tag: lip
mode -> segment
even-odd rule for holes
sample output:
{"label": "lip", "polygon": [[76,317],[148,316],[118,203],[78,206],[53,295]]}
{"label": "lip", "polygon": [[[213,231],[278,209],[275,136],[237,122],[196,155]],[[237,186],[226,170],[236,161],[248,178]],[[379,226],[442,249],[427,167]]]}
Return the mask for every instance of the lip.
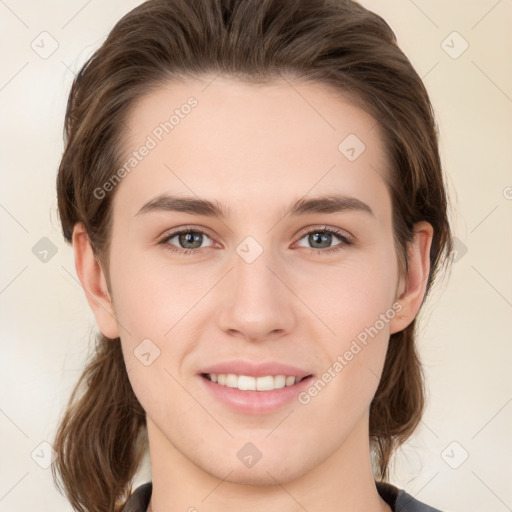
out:
{"label": "lip", "polygon": [[278,375],[293,376],[303,378],[313,374],[313,372],[306,370],[287,364],[281,363],[274,361],[269,361],[257,363],[244,360],[232,360],[211,365],[202,369],[198,373],[199,375],[208,373],[221,374],[230,374],[245,375],[257,377],[261,377],[269,375]]}
{"label": "lip", "polygon": [[[259,415],[276,411],[297,398],[298,394],[309,385],[314,373],[291,365],[270,361],[258,363],[241,360],[234,360],[212,365],[201,369],[198,375],[207,392],[212,395],[222,404],[239,413]],[[257,377],[272,375],[298,376],[302,380],[294,385],[267,391],[240,390],[212,382],[204,375],[209,373],[247,375]]]}
{"label": "lip", "polygon": [[298,395],[310,384],[313,376],[309,376],[294,385],[268,391],[241,390],[218,384],[211,381],[203,375],[199,375],[199,379],[205,387],[207,391],[221,403],[230,409],[239,413],[246,414],[260,415],[273,412],[281,408],[292,401],[297,399]]}

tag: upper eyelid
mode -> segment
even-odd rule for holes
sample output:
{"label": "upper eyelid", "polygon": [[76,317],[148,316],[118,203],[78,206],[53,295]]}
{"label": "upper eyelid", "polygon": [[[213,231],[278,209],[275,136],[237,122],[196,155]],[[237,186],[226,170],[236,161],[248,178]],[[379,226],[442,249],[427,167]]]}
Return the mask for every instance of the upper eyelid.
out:
{"label": "upper eyelid", "polygon": [[186,226],[179,228],[168,230],[161,236],[161,240],[167,240],[173,238],[178,235],[182,233],[192,232],[196,232],[207,235],[212,241],[214,237],[210,234],[208,230],[204,228],[199,228]]}
{"label": "upper eyelid", "polygon": [[352,235],[344,229],[331,226],[324,224],[320,225],[314,225],[311,227],[304,228],[303,230],[300,230],[297,236],[303,236],[312,232],[318,232],[327,231],[339,236],[344,235],[348,238],[353,239]]}

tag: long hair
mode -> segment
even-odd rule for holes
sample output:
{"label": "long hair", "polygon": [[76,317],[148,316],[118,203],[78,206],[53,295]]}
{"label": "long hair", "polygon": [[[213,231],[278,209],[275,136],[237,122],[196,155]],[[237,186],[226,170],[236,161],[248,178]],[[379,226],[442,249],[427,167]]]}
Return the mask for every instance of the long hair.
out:
{"label": "long hair", "polygon": [[[413,224],[424,219],[433,225],[434,233],[430,253],[430,269],[424,301],[439,270],[449,262],[452,240],[448,217],[448,204],[438,147],[438,135],[434,113],[425,87],[408,59],[397,45],[393,31],[380,16],[349,0],[149,0],[129,12],[116,24],[101,47],[90,58],[75,77],[68,100],[65,121],[65,147],[57,177],[58,207],[65,239],[71,243],[74,224],[83,222],[95,253],[107,275],[113,192],[99,199],[94,192],[120,168],[124,124],[134,103],[147,93],[182,77],[216,73],[248,81],[270,82],[285,75],[311,80],[334,87],[372,115],[380,126],[391,171],[388,186],[392,200],[394,240],[402,274],[407,271],[407,245],[412,239]],[[129,382],[119,339],[111,340],[99,334],[92,357],[68,403],[54,440],[57,457],[52,469],[54,479],[65,492],[74,510],[92,512],[119,511],[125,503],[146,445],[144,411],[137,400]],[[416,318],[406,329],[391,335],[380,384],[370,406],[370,439],[376,479],[387,480],[392,452],[411,435],[421,418],[425,404],[424,381],[415,343]]]}

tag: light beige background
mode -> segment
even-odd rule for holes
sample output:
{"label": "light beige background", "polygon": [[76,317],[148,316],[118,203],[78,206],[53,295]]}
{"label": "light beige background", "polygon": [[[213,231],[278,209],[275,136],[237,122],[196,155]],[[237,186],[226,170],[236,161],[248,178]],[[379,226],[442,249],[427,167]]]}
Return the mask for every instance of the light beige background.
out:
{"label": "light beige background", "polygon": [[[512,509],[511,429],[512,423],[512,256],[512,2],[508,0],[455,1],[401,0],[392,1],[362,0],[364,5],[382,15],[396,32],[399,43],[425,81],[438,117],[443,162],[448,174],[458,251],[450,279],[433,294],[423,315],[420,344],[429,390],[428,408],[418,431],[397,455],[393,482],[429,505],[455,512],[504,512]],[[0,280],[1,335],[0,384],[0,511],[72,510],[54,487],[47,464],[52,451],[43,443],[51,441],[58,418],[88,355],[88,338],[95,325],[82,291],[77,282],[71,249],[63,241],[56,211],[55,177],[61,153],[64,109],[73,75],[123,14],[141,2],[133,0],[58,0],[46,1],[1,0],[0,5],[0,31],[3,51],[0,80],[2,184],[0,190],[1,257]],[[38,249],[44,236],[55,246],[56,254],[48,253],[46,263]],[[150,479],[148,467],[138,477],[139,484]],[[53,46],[59,44],[52,55],[39,55]]]}

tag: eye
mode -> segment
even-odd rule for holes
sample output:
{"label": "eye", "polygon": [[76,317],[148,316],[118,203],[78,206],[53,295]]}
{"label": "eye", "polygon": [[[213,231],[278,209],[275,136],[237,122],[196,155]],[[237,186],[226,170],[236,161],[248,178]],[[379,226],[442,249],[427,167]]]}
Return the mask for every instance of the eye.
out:
{"label": "eye", "polygon": [[[353,244],[351,238],[344,232],[335,228],[330,228],[325,226],[312,229],[301,235],[300,241],[307,238],[307,243],[311,244],[311,254],[318,255],[335,252]],[[175,231],[164,237],[159,243],[165,246],[166,249],[185,255],[199,254],[203,252],[205,248],[214,246],[214,243],[203,247],[203,242],[207,239],[211,241],[211,239],[203,230],[186,227]],[[333,237],[341,241],[333,247],[329,247],[333,240]],[[299,246],[304,247],[300,243]]]}
{"label": "eye", "polygon": [[[302,235],[301,240],[306,238],[306,242],[312,246],[311,254],[316,255],[331,253],[342,249],[346,246],[352,245],[353,242],[349,236],[344,232],[335,228],[329,228],[326,226],[310,230]],[[338,238],[341,242],[332,247],[327,247],[333,242],[333,237]],[[304,246],[299,244],[299,246],[305,247]]]}
{"label": "eye", "polygon": [[[203,252],[204,247],[201,247],[205,238],[211,240],[209,236],[203,231],[190,228],[183,228],[173,232],[160,241],[159,243],[164,245],[169,250],[184,254],[197,254]],[[171,242],[175,239],[175,245]]]}

